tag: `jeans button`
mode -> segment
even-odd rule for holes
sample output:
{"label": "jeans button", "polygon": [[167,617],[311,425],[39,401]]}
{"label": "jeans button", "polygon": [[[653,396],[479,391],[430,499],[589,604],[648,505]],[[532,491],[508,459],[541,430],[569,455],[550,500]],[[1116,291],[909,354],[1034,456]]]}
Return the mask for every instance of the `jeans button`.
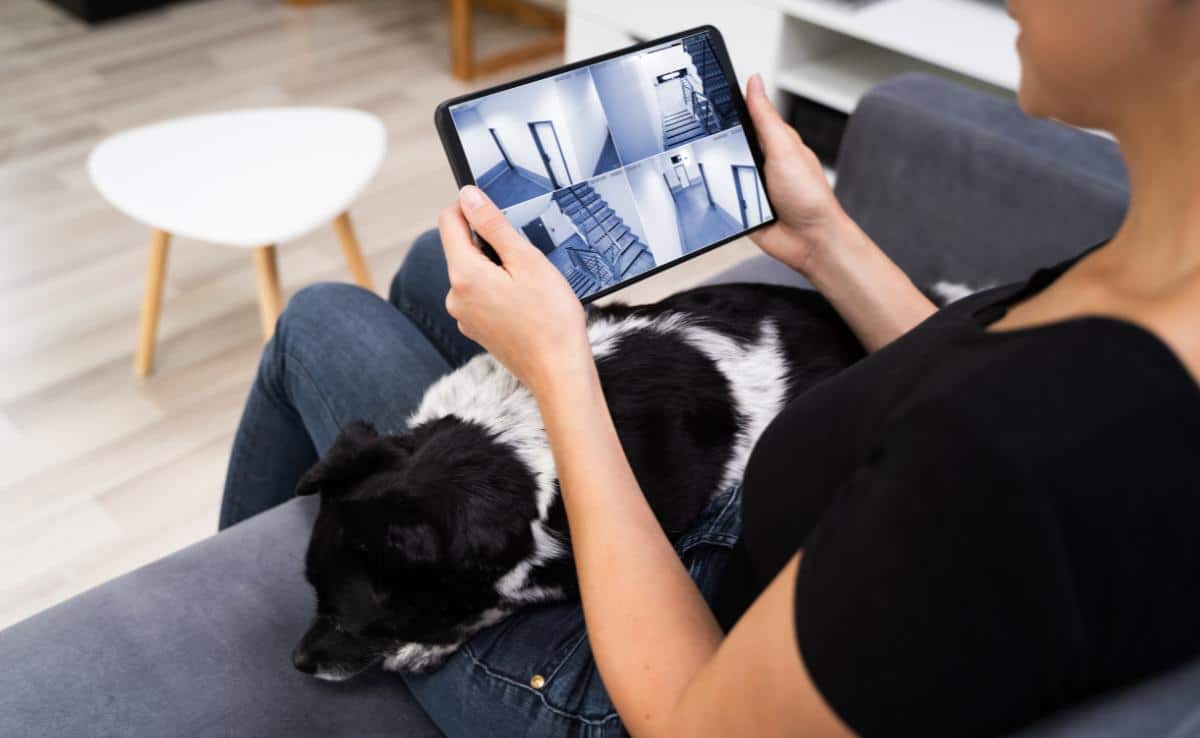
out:
{"label": "jeans button", "polygon": [[539,690],[544,686],[546,680],[541,674],[536,674],[531,677],[530,684],[532,688]]}

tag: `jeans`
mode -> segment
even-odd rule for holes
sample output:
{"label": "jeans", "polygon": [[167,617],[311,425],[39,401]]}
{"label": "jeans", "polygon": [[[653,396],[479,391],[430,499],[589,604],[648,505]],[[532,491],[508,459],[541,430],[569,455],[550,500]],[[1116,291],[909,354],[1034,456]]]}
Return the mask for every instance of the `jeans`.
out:
{"label": "jeans", "polygon": [[[483,349],[458,333],[455,321],[443,310],[448,281],[442,249],[434,232],[419,237],[392,282],[387,302],[362,288],[344,284],[318,284],[303,289],[290,300],[264,353],[235,437],[220,514],[221,529],[290,499],[299,477],[313,464],[347,422],[363,419],[373,422],[382,433],[402,433],[407,418],[432,382]],[[441,668],[424,675],[402,675],[413,695],[447,736],[569,736],[593,738],[626,735],[601,682],[587,640],[582,611],[577,600],[528,608],[471,637]],[[677,541],[676,548],[703,594],[711,600],[718,576],[740,532],[740,488],[718,494],[690,531]]]}

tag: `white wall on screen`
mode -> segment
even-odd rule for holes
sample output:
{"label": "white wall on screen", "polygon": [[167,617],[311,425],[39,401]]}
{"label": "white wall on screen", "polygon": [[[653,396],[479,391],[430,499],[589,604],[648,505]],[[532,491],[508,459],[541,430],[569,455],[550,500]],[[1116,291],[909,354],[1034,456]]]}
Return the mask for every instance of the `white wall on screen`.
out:
{"label": "white wall on screen", "polygon": [[551,194],[546,194],[506,208],[502,211],[511,224],[519,230],[531,221],[541,216],[543,211],[552,203]]}
{"label": "white wall on screen", "polygon": [[512,225],[519,230],[536,219],[541,219],[555,246],[559,246],[577,232],[572,222],[565,216],[549,193],[504,209],[503,213]]}
{"label": "white wall on screen", "polygon": [[551,202],[544,210],[541,216],[554,244],[559,247],[572,236],[577,234],[577,230],[571,220],[563,213],[556,203]]}
{"label": "white wall on screen", "polygon": [[546,166],[536,145],[529,124],[538,121],[547,120],[554,124],[558,142],[566,159],[568,172],[573,181],[581,181],[584,177],[575,163],[577,157],[567,122],[559,103],[558,86],[550,79],[525,85],[479,100],[474,106],[485,128],[495,128],[512,164],[549,179]]}
{"label": "white wall on screen", "polygon": [[451,112],[472,175],[477,179],[501,162],[503,158],[477,110],[473,107],[465,109],[459,109]]}
{"label": "white wall on screen", "polygon": [[643,214],[642,223],[645,230],[644,236],[659,266],[679,257],[682,253],[675,203],[659,166],[655,160],[646,160],[626,167],[625,172],[639,210]]}
{"label": "white wall on screen", "polygon": [[621,161],[626,164],[661,153],[663,146],[662,115],[652,81],[645,69],[641,56],[620,58],[594,66],[591,71]]}
{"label": "white wall on screen", "polygon": [[582,69],[557,78],[553,81],[558,89],[558,96],[568,136],[571,140],[576,162],[573,172],[580,173],[576,180],[585,179],[593,175],[609,134],[608,122],[588,70]]}
{"label": "white wall on screen", "polygon": [[741,127],[738,126],[712,138],[702,139],[692,144],[695,159],[702,164],[712,199],[717,206],[738,223],[742,223],[741,212],[732,167],[733,165],[756,166]]}
{"label": "white wall on screen", "polygon": [[657,99],[665,116],[683,110],[685,106],[682,84],[678,78],[661,83],[657,83],[658,76],[683,69],[694,77],[695,69],[690,56],[683,49],[682,45],[677,44],[661,50],[646,53],[643,57],[645,70],[651,84],[655,86]]}

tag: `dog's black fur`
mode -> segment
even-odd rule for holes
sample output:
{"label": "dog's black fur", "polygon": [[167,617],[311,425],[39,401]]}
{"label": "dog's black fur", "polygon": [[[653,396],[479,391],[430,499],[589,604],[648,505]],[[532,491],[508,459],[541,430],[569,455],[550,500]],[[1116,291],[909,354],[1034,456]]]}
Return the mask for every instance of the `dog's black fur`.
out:
{"label": "dog's black fur", "polygon": [[[400,436],[381,436],[368,423],[351,423],[299,484],[297,494],[321,494],[321,504],[307,555],[306,574],[317,594],[317,619],[293,654],[297,668],[327,679],[346,679],[382,658],[386,668],[417,671],[437,666],[471,634],[527,604],[570,597],[576,588],[566,517],[556,482],[543,486],[534,467],[549,457],[548,446],[506,442],[486,418],[487,408],[473,408],[486,417],[467,420],[452,412],[421,420]],[[756,414],[778,412],[775,406],[754,406],[740,372],[725,373],[713,358],[715,345],[750,352],[757,344],[773,346],[785,384],[779,399],[787,401],[858,359],[862,349],[830,305],[812,291],[764,285],[724,285],[691,289],[649,306],[592,308],[588,317],[601,382],[623,449],[655,515],[672,539],[685,531],[720,488],[723,477],[739,476],[747,449],[738,450],[735,440]],[[504,371],[488,356],[471,360],[493,363],[483,371]],[[768,322],[779,341],[766,345]],[[749,375],[761,369],[756,361],[745,364]]]}

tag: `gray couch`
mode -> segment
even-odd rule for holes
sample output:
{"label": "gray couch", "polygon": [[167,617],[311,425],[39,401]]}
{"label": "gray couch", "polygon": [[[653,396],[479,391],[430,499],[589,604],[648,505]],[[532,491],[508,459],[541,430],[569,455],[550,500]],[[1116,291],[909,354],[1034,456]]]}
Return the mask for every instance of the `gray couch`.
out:
{"label": "gray couch", "polygon": [[[312,598],[301,574],[303,553],[314,511],[312,498],[288,503],[0,632],[0,736],[368,736],[433,737],[439,734],[395,677],[377,674],[340,685],[322,684],[293,670],[288,655],[311,615]],[[895,79],[870,93],[853,117],[840,156],[837,193],[847,209],[921,286],[944,279],[976,286],[1020,279],[1039,266],[1061,260],[1112,234],[1121,219],[1128,196],[1121,158],[1110,142],[1053,124],[1028,120],[1011,105],[927,77]],[[1021,734],[1027,738],[1200,735],[1200,662],[1057,716]],[[795,276],[763,256],[731,270],[720,279],[796,282]]]}

